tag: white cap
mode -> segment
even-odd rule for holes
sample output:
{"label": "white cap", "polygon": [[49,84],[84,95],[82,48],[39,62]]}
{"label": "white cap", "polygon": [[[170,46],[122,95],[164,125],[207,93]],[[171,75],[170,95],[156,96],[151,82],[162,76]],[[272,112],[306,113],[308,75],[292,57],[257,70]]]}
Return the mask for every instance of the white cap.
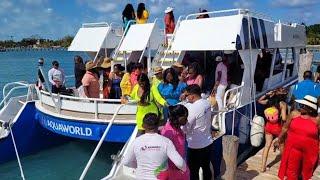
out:
{"label": "white cap", "polygon": [[220,62],[222,61],[222,57],[221,56],[217,56],[215,59],[215,61]]}
{"label": "white cap", "polygon": [[318,110],[317,105],[317,98],[314,97],[309,95],[306,95],[303,100],[294,100],[300,104],[302,104],[310,107],[314,109],[314,110]]}
{"label": "white cap", "polygon": [[168,13],[174,10],[173,9],[172,7],[167,7],[165,11],[165,13]]}

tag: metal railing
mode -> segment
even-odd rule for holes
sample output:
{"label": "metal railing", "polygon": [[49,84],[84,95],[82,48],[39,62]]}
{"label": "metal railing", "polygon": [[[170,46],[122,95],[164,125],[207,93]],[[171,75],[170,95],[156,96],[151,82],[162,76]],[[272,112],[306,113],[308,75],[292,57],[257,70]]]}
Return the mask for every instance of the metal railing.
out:
{"label": "metal railing", "polygon": [[111,169],[108,175],[101,180],[108,180],[114,178],[114,177],[121,167],[118,166],[121,165],[121,161],[123,156],[127,153],[128,149],[136,138],[137,132],[138,132],[138,128],[136,126],[130,138],[123,147],[121,151],[117,154],[115,158]]}
{"label": "metal railing", "polygon": [[100,148],[108,133],[115,119],[115,118],[122,107],[123,107],[127,104],[121,104],[117,109],[112,118],[103,134],[96,147],[88,162],[79,179],[82,180],[83,180],[87,173],[87,172],[89,169]]}
{"label": "metal railing", "polygon": [[[177,30],[179,27],[183,17],[184,17],[183,15],[179,17],[175,28],[173,34],[172,33],[171,43],[174,41]],[[163,57],[161,62],[161,66],[163,65],[164,61],[167,56],[168,52],[171,47],[171,44],[170,46],[168,41],[168,46],[165,51],[165,53]]]}
{"label": "metal railing", "polygon": [[99,22],[95,23],[86,23],[82,24],[82,27],[85,27],[83,28],[88,27],[109,27],[109,24],[106,22]]}
{"label": "metal railing", "polygon": [[[1,102],[0,103],[0,107],[3,107],[1,106],[6,105],[8,99],[10,98],[14,91],[21,89],[26,89],[30,90],[28,89],[32,86],[31,84],[27,84],[27,83],[23,81],[19,81],[17,82],[8,83],[4,86],[3,91],[3,98]],[[13,85],[18,85],[18,86],[11,88],[8,92],[7,94],[6,92],[7,88]],[[29,90],[27,94],[28,96],[29,92]]]}

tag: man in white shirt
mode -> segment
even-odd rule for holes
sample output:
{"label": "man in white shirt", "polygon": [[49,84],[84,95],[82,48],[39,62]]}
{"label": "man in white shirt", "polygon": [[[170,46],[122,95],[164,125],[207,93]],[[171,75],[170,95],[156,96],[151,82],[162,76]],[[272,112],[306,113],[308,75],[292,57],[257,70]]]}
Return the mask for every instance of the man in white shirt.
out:
{"label": "man in white shirt", "polygon": [[143,122],[143,126],[145,130],[145,134],[141,135],[135,139],[127,154],[124,158],[122,162],[125,166],[137,168],[135,174],[137,179],[150,180],[155,180],[165,176],[165,172],[168,167],[168,158],[176,165],[176,167],[183,171],[186,171],[186,163],[176,150],[171,140],[165,137],[158,134],[159,119],[157,115],[153,113],[150,113],[144,116]]}
{"label": "man in white shirt", "polygon": [[48,74],[49,83],[50,82],[52,86],[52,93],[60,93],[61,90],[64,86],[65,80],[65,76],[64,72],[60,67],[59,69],[59,65],[58,61],[53,61],[52,63],[52,67],[49,71]]}
{"label": "man in white shirt", "polygon": [[205,99],[201,98],[201,89],[199,85],[194,84],[188,86],[185,90],[185,97],[187,98],[188,104],[186,104],[188,111],[188,122],[183,128],[186,133],[186,136],[188,144],[188,152],[187,154],[188,166],[190,170],[190,179],[195,180],[199,179],[199,170],[201,166],[203,173],[203,180],[211,180],[212,174],[210,168],[210,156],[213,142],[211,134],[211,106],[209,101]]}

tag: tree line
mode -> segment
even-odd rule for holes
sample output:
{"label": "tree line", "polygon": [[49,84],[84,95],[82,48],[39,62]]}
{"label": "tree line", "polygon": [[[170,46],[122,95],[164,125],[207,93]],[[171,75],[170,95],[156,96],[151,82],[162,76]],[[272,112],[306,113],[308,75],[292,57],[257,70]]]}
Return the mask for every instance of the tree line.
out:
{"label": "tree line", "polygon": [[7,40],[1,41],[0,42],[0,48],[47,48],[58,47],[62,47],[66,48],[69,47],[73,39],[73,36],[66,36],[62,38],[57,40],[55,40],[47,39],[34,37],[24,38],[20,41]]}
{"label": "tree line", "polygon": [[306,26],[307,39],[307,43],[310,45],[320,45],[320,24],[313,24],[315,25]]}

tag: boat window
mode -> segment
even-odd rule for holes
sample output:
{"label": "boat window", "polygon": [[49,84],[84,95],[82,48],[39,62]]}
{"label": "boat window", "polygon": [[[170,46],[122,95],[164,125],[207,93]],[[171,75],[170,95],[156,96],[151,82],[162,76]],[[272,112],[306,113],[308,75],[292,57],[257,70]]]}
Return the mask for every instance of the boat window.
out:
{"label": "boat window", "polygon": [[262,49],[257,58],[257,62],[254,77],[254,81],[256,85],[256,90],[260,92],[262,91],[264,86],[265,80],[266,79],[268,78],[270,74],[270,70],[272,63],[272,54],[273,50],[271,49]]}
{"label": "boat window", "polygon": [[[295,63],[293,51],[293,48],[287,48],[284,52],[283,58],[284,57],[282,62],[285,66],[285,79],[286,79],[293,76],[294,65]],[[286,61],[285,59],[286,57]]]}
{"label": "boat window", "polygon": [[284,66],[283,59],[284,61],[284,59],[281,52],[283,51],[283,49],[281,49],[281,51],[278,48],[275,53],[272,54],[276,56],[275,59],[273,71],[273,75],[275,75],[281,73],[282,73]]}

